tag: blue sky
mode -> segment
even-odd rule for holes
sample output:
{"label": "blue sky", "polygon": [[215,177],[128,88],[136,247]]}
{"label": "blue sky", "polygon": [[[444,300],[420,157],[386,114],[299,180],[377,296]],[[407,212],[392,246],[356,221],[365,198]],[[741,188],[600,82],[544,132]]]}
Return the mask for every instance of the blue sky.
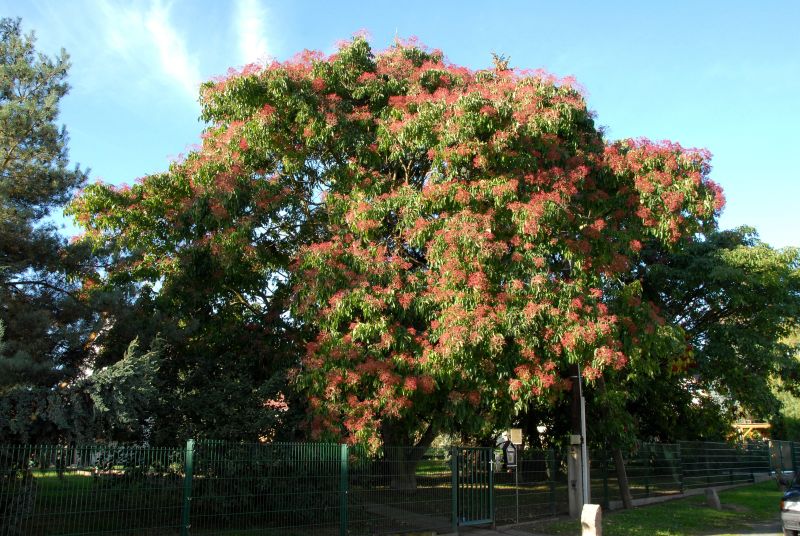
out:
{"label": "blue sky", "polygon": [[198,141],[203,125],[198,121],[197,86],[201,81],[224,73],[227,68],[269,58],[286,59],[305,48],[333,52],[336,42],[365,28],[375,49],[386,48],[395,37],[417,36],[424,44],[443,50],[449,61],[473,68],[489,67],[492,51],[510,56],[512,67],[543,68],[559,76],[574,75],[586,91],[588,102],[611,139],[641,136],[709,149],[714,155],[712,177],[724,187],[728,203],[720,222],[723,229],[745,224],[756,226],[763,240],[776,247],[800,246],[800,73],[800,2],[796,1],[546,2],[432,1],[368,2],[234,0],[217,2],[146,0],[132,2],[104,0],[41,1],[0,0],[0,15],[22,17],[24,29],[36,31],[39,49],[51,55],[64,46],[72,57],[71,92],[63,101],[61,118],[70,132],[71,159],[91,168],[92,180],[131,184],[136,177],[166,169],[170,161]]}

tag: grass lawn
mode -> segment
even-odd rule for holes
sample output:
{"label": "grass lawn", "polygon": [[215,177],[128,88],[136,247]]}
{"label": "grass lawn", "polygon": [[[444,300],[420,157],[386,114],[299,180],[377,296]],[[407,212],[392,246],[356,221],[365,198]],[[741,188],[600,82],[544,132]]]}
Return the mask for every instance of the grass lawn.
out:
{"label": "grass lawn", "polygon": [[[782,494],[773,480],[754,485],[725,491],[719,493],[723,509],[718,511],[707,507],[704,495],[670,501],[659,504],[611,512],[604,515],[603,526],[603,536],[693,536],[710,534],[721,535],[734,535],[741,531],[747,531],[755,524],[774,522],[779,519],[778,505]],[[572,535],[580,533],[580,524],[577,520],[555,522],[537,526],[535,531],[558,535]]]}

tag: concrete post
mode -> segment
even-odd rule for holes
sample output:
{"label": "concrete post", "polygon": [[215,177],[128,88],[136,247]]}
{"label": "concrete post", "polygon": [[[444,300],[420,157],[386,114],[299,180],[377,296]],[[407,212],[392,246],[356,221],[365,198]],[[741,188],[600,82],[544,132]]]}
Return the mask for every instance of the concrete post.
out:
{"label": "concrete post", "polygon": [[602,510],[599,504],[587,504],[583,506],[581,517],[582,536],[602,536]]}
{"label": "concrete post", "polygon": [[568,457],[568,486],[569,508],[570,517],[575,518],[580,517],[583,506],[583,497],[582,458],[582,448],[580,442],[580,436],[572,436]]}
{"label": "concrete post", "polygon": [[715,488],[708,488],[705,490],[705,494],[708,506],[717,510],[721,510],[721,503],[719,497]]}

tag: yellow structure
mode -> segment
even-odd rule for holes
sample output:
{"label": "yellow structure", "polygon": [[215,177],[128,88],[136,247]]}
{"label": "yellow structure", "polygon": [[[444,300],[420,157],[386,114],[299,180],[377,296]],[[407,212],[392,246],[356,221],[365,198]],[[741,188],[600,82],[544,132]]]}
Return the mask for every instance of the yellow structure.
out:
{"label": "yellow structure", "polygon": [[758,422],[750,420],[743,420],[732,425],[741,439],[749,439],[757,430],[761,437],[768,437],[769,435],[770,424],[765,422]]}

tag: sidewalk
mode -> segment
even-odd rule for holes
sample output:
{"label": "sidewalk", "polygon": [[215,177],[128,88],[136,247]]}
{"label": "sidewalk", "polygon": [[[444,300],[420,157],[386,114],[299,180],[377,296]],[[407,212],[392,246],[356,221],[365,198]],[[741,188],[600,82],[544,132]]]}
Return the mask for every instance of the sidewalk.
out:
{"label": "sidewalk", "polygon": [[[539,532],[533,532],[537,527],[524,528],[518,525],[506,528],[502,527],[494,529],[471,527],[465,527],[460,529],[459,533],[449,533],[439,536],[552,536],[547,534]],[[782,536],[782,530],[779,522],[755,525],[752,529],[745,532],[734,533],[738,536]],[[734,534],[729,532],[719,533],[719,536]],[[718,536],[715,534],[709,534],[705,536]]]}
{"label": "sidewalk", "polygon": [[486,527],[464,527],[460,528],[458,533],[449,533],[438,536],[552,536],[552,535],[541,531],[540,524],[542,520],[535,522],[497,527],[493,529]]}
{"label": "sidewalk", "polygon": [[550,535],[522,530],[518,525],[511,528],[506,528],[502,527],[494,529],[471,527],[465,527],[460,529],[458,533],[449,533],[441,536],[550,536]]}

